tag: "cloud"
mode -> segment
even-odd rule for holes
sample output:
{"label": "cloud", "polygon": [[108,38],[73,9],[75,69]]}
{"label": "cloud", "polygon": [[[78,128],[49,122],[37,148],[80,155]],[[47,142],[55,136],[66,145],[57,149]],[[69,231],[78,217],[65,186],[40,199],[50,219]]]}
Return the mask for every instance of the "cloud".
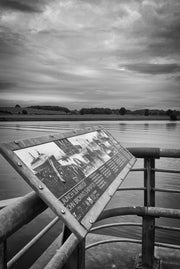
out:
{"label": "cloud", "polygon": [[12,10],[24,12],[26,13],[41,12],[40,5],[40,1],[37,0],[37,1],[16,0],[0,0],[0,7],[8,10]]}
{"label": "cloud", "polygon": [[16,84],[12,82],[2,81],[0,81],[0,90],[4,90],[12,88],[16,86]]}
{"label": "cloud", "polygon": [[134,71],[141,73],[156,75],[163,74],[167,74],[176,73],[180,72],[180,65],[178,64],[159,64],[141,63],[137,63],[135,64],[129,64],[125,66],[126,69]]}
{"label": "cloud", "polygon": [[[180,39],[179,32],[180,24],[179,20],[180,6],[180,0],[132,0],[128,1],[124,0],[100,0],[54,0],[50,1],[44,0],[29,1],[23,0],[0,0],[0,58],[0,80],[15,83],[5,86],[3,98],[7,96],[8,102],[15,93],[21,101],[28,100],[28,94],[34,102],[41,101],[40,97],[44,95],[44,102],[68,102],[73,105],[78,103],[105,104],[111,106],[115,106],[122,101],[122,105],[137,103],[142,104],[146,102],[148,95],[153,97],[148,99],[153,106],[157,98],[157,107],[162,97],[168,104],[168,99],[175,103],[177,99],[177,87],[180,68]],[[53,96],[50,100],[45,96]],[[172,90],[168,94],[168,89]]]}

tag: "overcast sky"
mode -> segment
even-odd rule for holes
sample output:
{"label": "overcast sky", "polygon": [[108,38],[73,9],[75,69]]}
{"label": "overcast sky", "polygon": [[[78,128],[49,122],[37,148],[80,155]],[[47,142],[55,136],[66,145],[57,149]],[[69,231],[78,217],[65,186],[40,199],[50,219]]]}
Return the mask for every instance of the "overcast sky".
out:
{"label": "overcast sky", "polygon": [[103,107],[118,108],[123,106],[129,109],[148,108],[179,109],[180,95],[180,0],[67,0],[0,0],[0,106],[20,104],[20,105],[57,105],[71,108],[94,107]]}

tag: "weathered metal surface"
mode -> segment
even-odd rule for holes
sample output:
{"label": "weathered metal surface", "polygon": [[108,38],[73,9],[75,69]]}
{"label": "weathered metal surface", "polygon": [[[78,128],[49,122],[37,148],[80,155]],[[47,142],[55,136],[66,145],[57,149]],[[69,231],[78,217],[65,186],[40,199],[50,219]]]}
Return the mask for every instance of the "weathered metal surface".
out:
{"label": "weathered metal surface", "polygon": [[176,158],[180,158],[180,149],[174,149],[158,148],[140,147],[129,147],[127,148],[135,157],[140,158],[157,158],[159,159],[161,157]]}
{"label": "weathered metal surface", "polygon": [[160,151],[160,157],[177,158],[180,158],[180,149],[169,149],[161,148]]}
{"label": "weathered metal surface", "polygon": [[[143,221],[142,219],[143,224],[142,231],[142,268],[152,269],[155,264],[154,250],[155,234],[155,218],[150,216],[143,216]],[[155,205],[155,194],[154,190],[155,184],[155,172],[151,169],[155,167],[155,159],[150,158],[144,160],[144,169],[145,167],[144,176],[144,185],[145,189],[144,194],[144,206],[148,208],[150,206],[154,207]]]}
{"label": "weathered metal surface", "polygon": [[47,208],[46,204],[35,194],[37,193],[32,192],[21,199],[17,201],[17,202],[6,207],[0,211],[0,242],[1,242],[16,231],[21,227],[30,221],[42,212]]}
{"label": "weathered metal surface", "polygon": [[95,227],[91,228],[90,232],[92,233],[92,232],[106,228],[117,227],[127,226],[142,227],[142,224],[141,223],[127,222],[123,222],[121,223],[114,223],[99,225]]}
{"label": "weathered metal surface", "polygon": [[153,217],[146,216],[144,217],[143,218],[142,238],[142,263],[143,267],[142,268],[152,269],[155,262],[154,259],[154,251],[155,245],[154,247],[155,237],[155,222]]}
{"label": "weathered metal surface", "polygon": [[149,159],[145,159],[144,162],[145,171],[144,172],[144,189],[145,187],[144,196],[144,206],[146,207],[151,206],[155,206],[155,194],[154,190],[155,184],[155,172],[150,168],[154,168],[155,166],[155,159],[151,159],[153,158]]}
{"label": "weathered metal surface", "polygon": [[100,241],[90,244],[86,246],[86,250],[87,250],[94,247],[105,244],[116,243],[121,242],[128,243],[132,243],[141,244],[141,240],[132,239],[124,238],[112,238],[114,239],[109,239]]}
{"label": "weathered metal surface", "polygon": [[173,193],[180,193],[180,190],[174,189],[169,189],[165,188],[167,189],[161,188],[154,188],[154,191],[159,192]]}
{"label": "weathered metal surface", "polygon": [[46,265],[44,269],[57,269],[62,268],[62,267],[67,261],[70,256],[77,246],[79,242],[79,239],[73,234],[71,234],[66,241],[61,247],[61,248],[56,251],[56,253],[49,263]]}
{"label": "weathered metal surface", "polygon": [[163,173],[171,173],[174,174],[172,173],[179,174],[180,172],[180,170],[176,170],[164,169],[152,169],[153,171]]}
{"label": "weathered metal surface", "polygon": [[[82,239],[78,244],[77,246],[70,256],[65,264],[62,268],[63,269],[84,269],[85,267],[85,239]],[[64,225],[63,230],[62,240],[62,244],[66,243],[65,242],[71,234],[71,232],[68,228],[68,227]]]}
{"label": "weathered metal surface", "polygon": [[8,199],[2,200],[0,200],[0,209],[5,208],[3,207],[9,206],[9,205],[14,203],[18,201],[20,199],[22,199],[22,197],[19,197],[15,198]]}
{"label": "weathered metal surface", "polygon": [[98,217],[98,221],[102,220],[103,219],[109,218],[117,216],[128,215],[149,216],[153,216],[159,218],[159,217],[176,218],[180,219],[180,210],[176,209],[171,209],[156,207],[146,207],[134,206],[132,207],[121,207],[108,209],[102,212],[100,216]]}
{"label": "weathered metal surface", "polygon": [[7,253],[6,240],[0,243],[0,269],[7,269]]}
{"label": "weathered metal surface", "polygon": [[150,216],[159,217],[175,218],[180,219],[180,210],[176,209],[163,208],[157,207],[148,207],[147,209],[146,207],[145,214],[146,214]]}
{"label": "weathered metal surface", "polygon": [[152,148],[144,147],[140,147],[136,148],[134,147],[132,148],[126,148],[137,158],[158,158],[159,160],[160,156],[160,148]]}

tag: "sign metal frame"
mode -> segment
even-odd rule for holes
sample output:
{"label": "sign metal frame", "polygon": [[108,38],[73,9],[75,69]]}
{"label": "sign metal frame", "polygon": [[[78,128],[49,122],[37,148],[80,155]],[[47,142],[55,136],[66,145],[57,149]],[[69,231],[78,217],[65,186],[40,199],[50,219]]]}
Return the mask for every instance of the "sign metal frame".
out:
{"label": "sign metal frame", "polygon": [[[53,134],[46,136],[22,140],[5,143],[0,144],[0,152],[15,169],[24,179],[37,193],[40,197],[52,210],[56,214],[61,218],[65,225],[67,225],[72,232],[80,239],[84,238],[89,230],[111,198],[136,161],[135,157],[124,148],[113,138],[111,134],[101,127],[94,127],[92,128],[86,128],[82,130],[78,130],[70,132]],[[115,179],[111,183],[98,199],[95,202],[89,210],[83,217],[80,221],[76,218],[64,204],[57,198],[55,196],[48,188],[31,170],[15,152],[24,149],[64,139],[65,138],[70,138],[90,133],[95,131],[103,131],[107,136],[112,138],[115,142],[122,150],[128,154],[129,158],[126,164]]]}

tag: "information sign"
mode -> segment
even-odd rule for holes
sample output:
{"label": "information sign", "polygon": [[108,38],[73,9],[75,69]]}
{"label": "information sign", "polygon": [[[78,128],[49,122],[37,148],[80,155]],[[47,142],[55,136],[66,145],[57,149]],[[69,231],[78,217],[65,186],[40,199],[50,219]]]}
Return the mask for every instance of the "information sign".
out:
{"label": "information sign", "polygon": [[78,236],[83,238],[111,198],[135,162],[135,158],[124,148],[105,130],[98,128],[88,128],[88,130],[81,130],[71,133],[51,135],[50,136],[20,141],[17,141],[6,144],[1,144],[0,148],[2,153],[7,159],[55,213],[60,216],[67,226]]}

